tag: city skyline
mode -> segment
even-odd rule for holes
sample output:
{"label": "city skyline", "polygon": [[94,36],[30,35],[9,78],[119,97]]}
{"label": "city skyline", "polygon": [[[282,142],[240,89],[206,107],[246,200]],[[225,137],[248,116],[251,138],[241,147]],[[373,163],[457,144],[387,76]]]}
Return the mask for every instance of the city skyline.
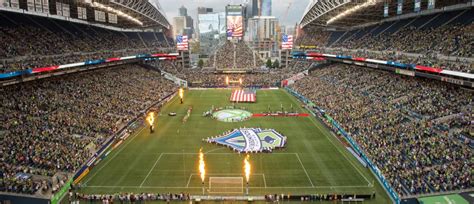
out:
{"label": "city skyline", "polygon": [[[197,7],[204,7],[213,8],[214,12],[221,12],[225,11],[225,6],[229,4],[241,4],[247,1],[243,0],[159,0],[160,3],[163,9],[166,13],[167,18],[170,20],[179,15],[179,8],[182,6],[186,7],[188,11],[188,15],[193,18],[197,18]],[[272,15],[278,18],[283,26],[292,27],[299,22],[304,11],[310,0],[292,0],[293,3],[288,12],[289,13],[285,19],[285,15],[288,5],[291,0],[272,0]],[[252,1],[250,0],[247,2],[252,3]],[[291,15],[293,14],[299,14],[297,15]]]}

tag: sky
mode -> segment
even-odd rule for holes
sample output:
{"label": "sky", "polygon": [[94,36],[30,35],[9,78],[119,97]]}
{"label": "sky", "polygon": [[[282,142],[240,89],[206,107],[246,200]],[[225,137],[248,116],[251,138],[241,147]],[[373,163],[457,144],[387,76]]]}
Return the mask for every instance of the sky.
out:
{"label": "sky", "polygon": [[[197,7],[209,7],[214,9],[214,12],[225,11],[225,6],[228,4],[241,4],[247,0],[158,0],[166,14],[169,21],[172,23],[172,18],[178,16],[178,8],[184,5],[188,9],[188,13],[196,22],[197,14]],[[272,15],[277,17],[282,25],[293,27],[295,23],[299,22],[310,0],[272,0]],[[284,19],[284,15],[290,2],[293,2],[288,13],[288,16]],[[155,0],[149,0],[152,1],[157,1]]]}

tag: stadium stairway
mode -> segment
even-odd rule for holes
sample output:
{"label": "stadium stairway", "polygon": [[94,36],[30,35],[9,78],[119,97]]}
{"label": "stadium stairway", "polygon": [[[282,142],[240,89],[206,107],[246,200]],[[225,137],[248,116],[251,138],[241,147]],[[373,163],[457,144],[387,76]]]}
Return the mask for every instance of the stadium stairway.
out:
{"label": "stadium stairway", "polygon": [[350,30],[352,31],[348,31],[342,36],[337,40],[338,41],[332,44],[336,47],[337,47],[344,43],[346,41],[351,39],[359,30]]}
{"label": "stadium stairway", "polygon": [[347,32],[348,31],[334,31],[336,32],[332,32],[330,35],[328,42],[326,46],[331,47],[333,44],[338,42]]}

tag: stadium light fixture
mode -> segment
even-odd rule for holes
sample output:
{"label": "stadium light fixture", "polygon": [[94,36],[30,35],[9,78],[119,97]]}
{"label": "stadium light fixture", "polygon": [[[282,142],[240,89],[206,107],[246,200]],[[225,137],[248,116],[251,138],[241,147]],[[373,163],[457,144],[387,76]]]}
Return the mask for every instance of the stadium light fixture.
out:
{"label": "stadium light fixture", "polygon": [[105,5],[104,5],[100,3],[94,2],[89,4],[92,5],[90,6],[106,10],[107,11],[115,14],[119,16],[127,19],[140,25],[143,25],[143,22],[142,22],[136,18],[133,17],[121,11]]}
{"label": "stadium light fixture", "polygon": [[326,24],[330,24],[339,19],[356,12],[360,10],[368,7],[371,6],[375,5],[377,2],[377,0],[368,0],[368,1],[362,4],[356,5],[356,6],[344,11],[333,17],[329,19],[326,23]]}

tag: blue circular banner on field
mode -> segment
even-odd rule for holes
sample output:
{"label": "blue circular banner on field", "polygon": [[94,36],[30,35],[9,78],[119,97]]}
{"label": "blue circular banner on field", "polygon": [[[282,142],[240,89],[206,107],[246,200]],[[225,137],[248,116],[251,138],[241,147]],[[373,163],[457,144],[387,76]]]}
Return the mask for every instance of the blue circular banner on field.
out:
{"label": "blue circular banner on field", "polygon": [[225,109],[213,113],[212,115],[213,117],[214,118],[220,121],[227,122],[238,122],[243,121],[251,117],[252,115],[252,113],[248,111],[239,109]]}

